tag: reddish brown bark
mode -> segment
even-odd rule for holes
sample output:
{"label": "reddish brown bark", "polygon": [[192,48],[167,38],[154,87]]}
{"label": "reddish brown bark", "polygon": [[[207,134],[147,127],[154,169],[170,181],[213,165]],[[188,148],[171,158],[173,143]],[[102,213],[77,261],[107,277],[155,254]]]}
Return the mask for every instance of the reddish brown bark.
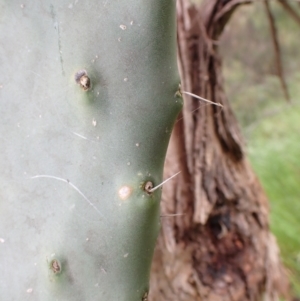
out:
{"label": "reddish brown bark", "polygon": [[226,23],[237,6],[251,1],[235,0],[203,0],[200,7],[193,6],[184,0],[178,0],[178,43],[179,61],[182,79],[182,89],[224,105],[223,110],[219,107],[205,104],[186,95],[183,112],[175,125],[166,160],[165,177],[169,177],[179,171],[182,173],[164,186],[162,204],[162,233],[158,242],[152,271],[150,301],[247,300],[262,300],[263,296],[268,300],[277,300],[280,293],[286,292],[288,286],[280,260],[276,241],[270,232],[268,218],[269,212],[267,199],[246,157],[243,142],[237,122],[231,110],[223,88],[223,80],[221,72],[221,61],[217,50],[218,40]]}

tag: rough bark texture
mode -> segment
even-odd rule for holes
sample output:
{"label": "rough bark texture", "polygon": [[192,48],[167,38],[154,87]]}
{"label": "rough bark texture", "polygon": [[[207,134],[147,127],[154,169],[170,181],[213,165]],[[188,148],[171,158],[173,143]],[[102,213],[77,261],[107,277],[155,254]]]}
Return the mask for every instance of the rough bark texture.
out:
{"label": "rough bark texture", "polygon": [[280,261],[278,248],[274,236],[270,233],[268,217],[269,213],[268,202],[261,186],[250,166],[243,147],[243,142],[237,122],[231,110],[223,88],[223,80],[221,72],[221,61],[217,50],[218,40],[226,23],[237,6],[252,1],[234,0],[203,0],[198,8],[184,0],[178,0],[178,43],[179,61],[182,79],[182,90],[194,93],[218,103],[223,104],[223,108],[205,104],[185,95],[185,107],[175,126],[167,156],[165,177],[169,177],[179,171],[182,172],[163,188],[162,213],[162,233],[158,242],[152,272],[150,301],[247,300],[278,300],[280,294],[287,292],[288,285],[284,271]]}

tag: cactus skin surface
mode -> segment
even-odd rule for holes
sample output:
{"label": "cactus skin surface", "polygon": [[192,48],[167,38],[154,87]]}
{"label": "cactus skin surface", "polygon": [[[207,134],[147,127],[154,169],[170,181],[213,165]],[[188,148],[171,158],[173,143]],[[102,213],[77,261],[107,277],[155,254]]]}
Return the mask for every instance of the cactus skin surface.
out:
{"label": "cactus skin surface", "polygon": [[163,163],[172,128],[182,105],[181,97],[175,96],[178,89],[179,79],[176,62],[175,0],[94,0],[84,1],[48,0],[34,1],[0,0],[0,67],[0,170],[0,300],[5,301],[96,301],[147,301],[151,260],[160,225],[159,208],[161,188],[150,194],[143,190],[145,183],[150,182],[155,186],[162,182]]}

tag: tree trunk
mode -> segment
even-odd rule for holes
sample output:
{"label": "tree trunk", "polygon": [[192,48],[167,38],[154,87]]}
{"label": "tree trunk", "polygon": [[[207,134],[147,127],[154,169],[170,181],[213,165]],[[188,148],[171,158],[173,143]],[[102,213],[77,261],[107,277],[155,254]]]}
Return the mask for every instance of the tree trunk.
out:
{"label": "tree trunk", "polygon": [[193,5],[184,0],[178,0],[178,51],[182,82],[182,90],[194,93],[217,103],[221,103],[223,108],[206,104],[184,94],[185,103],[182,115],[178,118],[169,147],[165,168],[165,179],[180,171],[181,173],[164,186],[162,204],[162,231],[157,245],[152,272],[150,301],[190,301],[203,300],[208,301],[249,300],[278,300],[280,294],[285,294],[288,290],[288,283],[279,258],[279,252],[276,241],[270,231],[268,218],[269,214],[268,201],[258,180],[251,168],[245,154],[244,145],[238,125],[224,92],[220,57],[218,53],[218,40],[233,11],[241,4],[252,2],[241,0],[202,0],[200,6]]}

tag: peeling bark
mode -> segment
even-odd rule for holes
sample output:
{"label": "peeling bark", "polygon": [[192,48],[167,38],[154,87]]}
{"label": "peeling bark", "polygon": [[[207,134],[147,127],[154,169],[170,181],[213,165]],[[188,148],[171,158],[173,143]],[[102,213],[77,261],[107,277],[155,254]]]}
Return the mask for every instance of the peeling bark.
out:
{"label": "peeling bark", "polygon": [[268,218],[269,214],[268,201],[263,190],[246,157],[243,141],[238,124],[230,107],[224,91],[220,57],[218,53],[218,40],[233,11],[240,5],[252,1],[236,0],[203,0],[200,7],[189,4],[186,0],[178,0],[178,50],[183,90],[197,94],[214,102],[223,104],[223,109],[216,106],[204,104],[186,94],[184,109],[175,126],[169,147],[165,167],[165,179],[180,171],[182,172],[163,188],[162,211],[162,232],[157,245],[152,271],[150,301],[192,301],[261,300],[278,300],[280,294],[287,298],[288,284],[279,256],[279,252],[276,241],[270,232]]}

